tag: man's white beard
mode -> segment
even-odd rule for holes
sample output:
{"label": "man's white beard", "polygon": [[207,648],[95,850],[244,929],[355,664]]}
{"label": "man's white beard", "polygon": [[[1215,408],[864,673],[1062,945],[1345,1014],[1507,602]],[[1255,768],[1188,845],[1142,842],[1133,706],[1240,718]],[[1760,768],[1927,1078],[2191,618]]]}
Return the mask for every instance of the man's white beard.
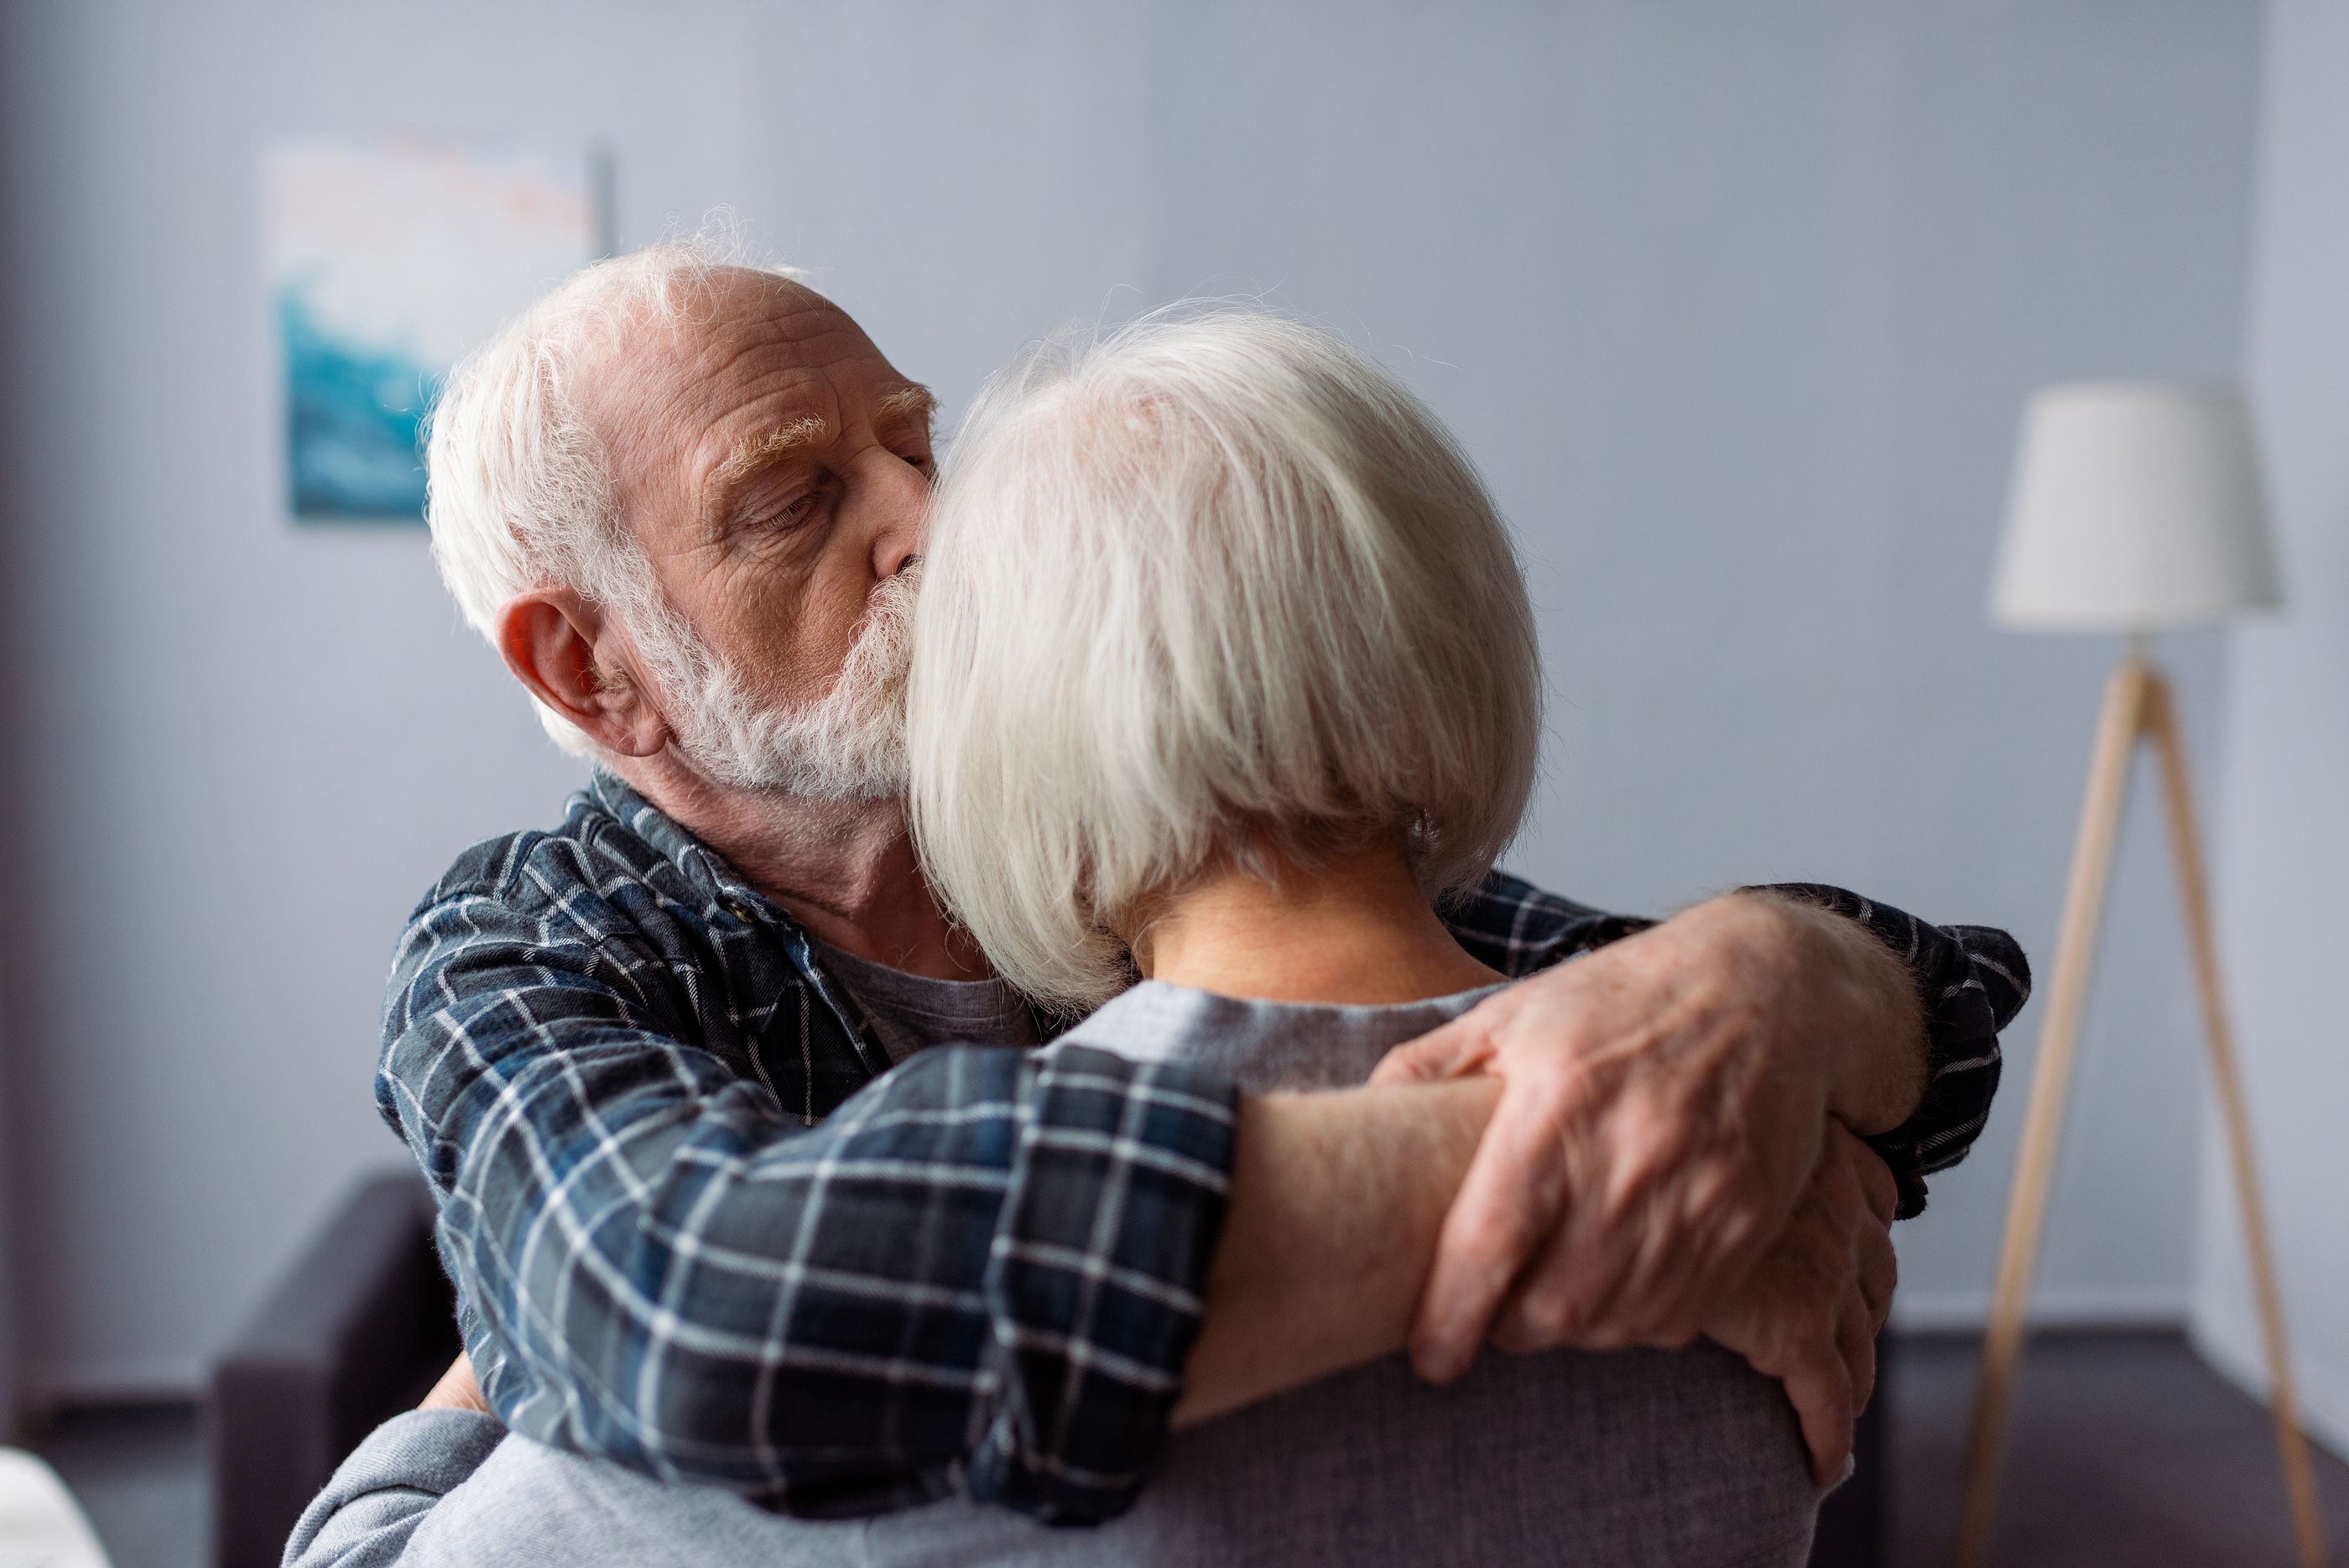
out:
{"label": "man's white beard", "polygon": [[828,801],[871,801],[901,798],[907,787],[905,717],[912,610],[921,572],[918,563],[883,583],[873,594],[848,655],[825,694],[812,702],[792,707],[767,703],[676,614],[647,616],[636,639],[658,674],[677,746],[688,760],[711,778],[737,788],[767,790]]}

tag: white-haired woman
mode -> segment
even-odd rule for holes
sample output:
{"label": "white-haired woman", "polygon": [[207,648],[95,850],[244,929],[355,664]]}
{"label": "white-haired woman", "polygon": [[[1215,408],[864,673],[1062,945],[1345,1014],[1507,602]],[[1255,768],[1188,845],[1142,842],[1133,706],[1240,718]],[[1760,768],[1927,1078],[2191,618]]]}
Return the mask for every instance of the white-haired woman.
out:
{"label": "white-haired woman", "polygon": [[[1533,620],[1509,535],[1472,467],[1433,414],[1369,359],[1323,330],[1264,313],[1151,319],[1081,349],[1045,349],[997,378],[964,424],[932,517],[908,709],[915,835],[936,888],[1014,985],[1071,1012],[1093,1012],[1066,1040],[1216,1064],[1252,1090],[1361,1083],[1388,1050],[1463,1012],[1504,979],[1459,946],[1434,911],[1437,900],[1480,879],[1517,828],[1536,772],[1541,687]],[[964,1509],[957,1561],[1167,1563],[1802,1563],[1817,1501],[1794,1418],[1776,1385],[1712,1345],[1683,1352],[1489,1358],[1451,1387],[1429,1387],[1397,1356],[1175,1435],[1134,1511],[1093,1536],[1047,1536],[1023,1522]],[[940,1521],[877,1521],[873,1543],[936,1534]]]}
{"label": "white-haired woman", "polygon": [[[996,379],[965,424],[939,493],[916,628],[908,715],[916,836],[935,886],[1008,980],[1081,1022],[1064,1040],[1215,1064],[1251,1090],[1360,1083],[1391,1048],[1456,1016],[1505,981],[1452,939],[1434,905],[1483,876],[1516,829],[1534,776],[1540,712],[1537,639],[1511,540],[1472,468],[1431,413],[1372,363],[1325,332],[1266,314],[1147,320],[1084,348],[1040,351]],[[1016,1513],[956,1501],[841,1524],[780,1519],[716,1490],[666,1486],[610,1465],[468,1428],[483,1449],[423,1523],[336,1520],[331,1493],[305,1523],[300,1563],[614,1563],[1239,1565],[1796,1564],[1806,1559],[1816,1500],[1796,1421],[1776,1384],[1715,1346],[1682,1351],[1492,1357],[1441,1389],[1391,1357],[1175,1433],[1133,1510],[1098,1530],[1050,1530]]]}

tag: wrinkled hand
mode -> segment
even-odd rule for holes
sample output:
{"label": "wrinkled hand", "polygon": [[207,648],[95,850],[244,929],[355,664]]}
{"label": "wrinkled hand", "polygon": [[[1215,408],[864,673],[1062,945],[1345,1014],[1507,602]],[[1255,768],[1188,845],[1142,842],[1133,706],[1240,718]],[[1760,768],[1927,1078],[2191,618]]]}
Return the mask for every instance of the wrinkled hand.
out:
{"label": "wrinkled hand", "polygon": [[1704,1335],[1745,1358],[1758,1371],[1780,1379],[1799,1417],[1816,1480],[1824,1486],[1838,1478],[1852,1448],[1855,1421],[1874,1390],[1876,1335],[1886,1319],[1898,1276],[1890,1233],[1898,1189],[1884,1162],[1840,1125],[1830,1124],[1811,1178],[1785,1229],[1746,1280],[1703,1324]]}
{"label": "wrinkled hand", "polygon": [[463,1409],[487,1415],[493,1415],[482,1394],[468,1355],[461,1352],[419,1403],[419,1409],[444,1408]]}
{"label": "wrinkled hand", "polygon": [[1856,1083],[1880,1089],[1862,1068],[1911,1051],[1921,1072],[1921,1015],[1905,971],[1890,953],[1833,915],[1762,897],[1721,898],[1497,994],[1454,1023],[1389,1054],[1371,1081],[1377,1085],[1491,1072],[1506,1080],[1502,1096],[1445,1222],[1412,1334],[1412,1355],[1422,1375],[1441,1383],[1464,1370],[1485,1338],[1514,1349],[1685,1345],[1781,1233],[1816,1162],[1829,1113],[1847,1106]]}

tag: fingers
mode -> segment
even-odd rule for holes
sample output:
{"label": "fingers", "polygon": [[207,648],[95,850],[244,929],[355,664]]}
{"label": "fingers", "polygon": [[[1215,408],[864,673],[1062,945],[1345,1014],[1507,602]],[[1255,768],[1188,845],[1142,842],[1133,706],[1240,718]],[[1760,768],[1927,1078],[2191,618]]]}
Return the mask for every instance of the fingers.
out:
{"label": "fingers", "polygon": [[1493,1004],[1492,999],[1431,1033],[1388,1051],[1368,1081],[1373,1086],[1445,1079],[1481,1070],[1490,1059],[1493,1019],[1486,1012]]}
{"label": "fingers", "polygon": [[1492,1337],[1497,1347],[1518,1354],[1555,1348],[1571,1340],[1585,1349],[1619,1349],[1630,1342],[1586,1333],[1592,1322],[1592,1304],[1610,1294],[1628,1259],[1602,1247],[1595,1250],[1569,1221],[1542,1242],[1535,1258],[1496,1311]]}
{"label": "fingers", "polygon": [[1595,1274],[1573,1343],[1594,1350],[1685,1344],[1695,1331],[1683,1328],[1676,1314],[1692,1276],[1708,1273],[1713,1247],[1705,1227],[1687,1224],[1677,1215],[1652,1205],[1645,1216],[1618,1215],[1609,1229],[1632,1239],[1611,1289],[1601,1286],[1606,1264]]}
{"label": "fingers", "polygon": [[1851,1451],[1857,1413],[1845,1360],[1823,1344],[1810,1347],[1783,1373],[1782,1381],[1788,1398],[1795,1407],[1812,1462],[1814,1480],[1823,1487],[1837,1480]]}
{"label": "fingers", "polygon": [[1522,1094],[1504,1093],[1440,1232],[1433,1268],[1421,1302],[1411,1338],[1411,1357],[1422,1376],[1439,1384],[1464,1372],[1537,1246],[1553,1232],[1565,1204],[1567,1179],[1558,1139],[1547,1117]]}
{"label": "fingers", "polygon": [[419,1408],[453,1408],[492,1414],[480,1388],[468,1355],[461,1352],[419,1403]]}
{"label": "fingers", "polygon": [[[1573,1119],[1578,1100],[1573,1077],[1537,1068],[1512,1081],[1502,1107],[1511,1112],[1511,1127],[1525,1129],[1511,1158],[1523,1161],[1520,1182],[1553,1184],[1560,1196],[1546,1207],[1559,1221],[1536,1236],[1494,1316],[1494,1340],[1505,1349],[1538,1350],[1570,1343],[1599,1350],[1641,1343],[1655,1326],[1649,1302],[1626,1287],[1652,1274],[1657,1254],[1704,1250],[1702,1233],[1678,1222],[1677,1179],[1686,1169],[1686,1130],[1681,1120],[1640,1094],[1618,1095],[1603,1125],[1583,1126]],[[1582,1158],[1569,1165],[1569,1143]]]}
{"label": "fingers", "polygon": [[1711,1246],[1686,1245],[1667,1257],[1658,1273],[1649,1282],[1651,1335],[1641,1343],[1673,1347],[1687,1344],[1702,1333],[1703,1323],[1727,1297],[1745,1288],[1771,1239],[1761,1219],[1749,1209],[1723,1195],[1708,1199],[1692,1195],[1687,1220],[1691,1232],[1708,1235]]}
{"label": "fingers", "polygon": [[1869,1313],[1856,1291],[1847,1293],[1837,1320],[1836,1341],[1837,1353],[1843,1363],[1855,1417],[1865,1408],[1872,1397],[1875,1376],[1875,1328]]}
{"label": "fingers", "polygon": [[1889,1237],[1889,1209],[1879,1205],[1869,1183],[1883,1163],[1868,1148],[1837,1127],[1818,1155],[1809,1184],[1790,1219],[1737,1291],[1705,1314],[1703,1330],[1766,1376],[1778,1376],[1798,1418],[1816,1483],[1824,1487],[1838,1480],[1850,1455],[1857,1417],[1872,1396],[1876,1376],[1876,1334],[1889,1309],[1898,1269]]}
{"label": "fingers", "polygon": [[1547,1349],[1566,1343],[1594,1351],[1642,1346],[1678,1347],[1697,1337],[1705,1312],[1751,1267],[1742,1240],[1751,1222],[1742,1211],[1692,1213],[1677,1188],[1669,1186],[1642,1199],[1599,1208],[1585,1200],[1569,1207],[1567,1225],[1546,1245],[1501,1314],[1495,1341],[1504,1348]]}
{"label": "fingers", "polygon": [[[1618,1145],[1613,1158],[1638,1175],[1636,1188],[1648,1197],[1649,1213],[1630,1218],[1618,1192],[1610,1188],[1609,1210],[1617,1225],[1637,1224],[1640,1239],[1612,1293],[1585,1314],[1585,1323],[1605,1326],[1613,1344],[1684,1344],[1728,1293],[1740,1288],[1790,1224],[1806,1194],[1822,1179],[1830,1164],[1817,1137],[1826,1120],[1819,1116],[1800,1130],[1742,1128],[1743,1138],[1725,1145],[1717,1137],[1692,1137],[1684,1117],[1665,1111],[1643,1145]],[[1658,1139],[1653,1132],[1669,1127],[1672,1136]]]}
{"label": "fingers", "polygon": [[1504,1350],[1526,1352],[1554,1348],[1569,1341],[1589,1349],[1622,1348],[1633,1341],[1619,1333],[1592,1334],[1603,1304],[1614,1298],[1631,1265],[1640,1239],[1633,1225],[1604,1222],[1596,1204],[1585,1199],[1570,1206],[1555,1231],[1541,1241],[1537,1252],[1496,1312],[1493,1340]]}
{"label": "fingers", "polygon": [[1850,1267],[1871,1334],[1881,1328],[1889,1314],[1898,1279],[1898,1262],[1890,1230],[1897,1209],[1898,1187],[1883,1159],[1838,1124],[1831,1128],[1816,1189],[1836,1215],[1847,1238]]}
{"label": "fingers", "polygon": [[1845,1147],[1859,1178],[1868,1209],[1887,1227],[1893,1223],[1898,1211],[1899,1186],[1887,1162],[1871,1148],[1838,1123],[1831,1130],[1830,1140]]}
{"label": "fingers", "polygon": [[1889,1223],[1878,1222],[1872,1215],[1859,1225],[1856,1244],[1858,1285],[1871,1334],[1881,1329],[1889,1316],[1898,1282],[1898,1260]]}
{"label": "fingers", "polygon": [[1871,1185],[1879,1175],[1889,1187],[1890,1175],[1874,1153],[1838,1127],[1829,1137],[1813,1189],[1818,1204],[1812,1217],[1813,1270],[1831,1317],[1816,1326],[1827,1337],[1808,1353],[1815,1363],[1830,1345],[1837,1374],[1831,1381],[1823,1367],[1808,1375],[1817,1388],[1809,1396],[1817,1408],[1806,1414],[1806,1435],[1812,1447],[1816,1479],[1824,1486],[1838,1478],[1847,1457],[1857,1416],[1872,1397],[1876,1374],[1875,1336],[1889,1309],[1896,1265],[1889,1236],[1889,1209]]}
{"label": "fingers", "polygon": [[[1596,1198],[1586,1182],[1597,1173],[1588,1162],[1560,1230],[1544,1241],[1495,1318],[1493,1342],[1506,1350],[1540,1350],[1566,1344],[1597,1351],[1639,1345],[1678,1346],[1697,1336],[1706,1317],[1744,1284],[1771,1244],[1787,1230],[1787,1213],[1766,1210],[1744,1168],[1717,1153],[1692,1154],[1687,1127],[1671,1107],[1619,1098],[1603,1130],[1581,1135],[1607,1179]],[[1804,1158],[1815,1187],[1837,1184],[1832,1210],[1845,1220],[1861,1217],[1857,1179],[1822,1150]],[[1537,1095],[1547,1086],[1537,1080],[1523,1090]]]}
{"label": "fingers", "polygon": [[[1853,1376],[1860,1346],[1853,1345],[1848,1355],[1833,1323],[1837,1306],[1822,1302],[1816,1272],[1783,1246],[1764,1261],[1753,1295],[1707,1321],[1706,1332],[1764,1376],[1777,1377],[1797,1418],[1816,1480],[1824,1487],[1839,1478],[1851,1449],[1858,1405],[1854,1396]],[[1872,1345],[1864,1370],[1873,1381]]]}

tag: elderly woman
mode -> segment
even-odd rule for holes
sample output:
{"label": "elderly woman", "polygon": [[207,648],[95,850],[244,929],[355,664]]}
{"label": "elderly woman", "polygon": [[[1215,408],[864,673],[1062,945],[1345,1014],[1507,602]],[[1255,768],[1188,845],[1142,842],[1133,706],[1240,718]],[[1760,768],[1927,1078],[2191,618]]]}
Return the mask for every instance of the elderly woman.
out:
{"label": "elderly woman", "polygon": [[[1210,1064],[1256,1091],[1359,1084],[1392,1048],[1442,1025],[1506,982],[1436,918],[1438,901],[1482,878],[1519,826],[1538,753],[1540,671],[1529,608],[1508,534],[1468,462],[1432,415],[1375,365],[1325,332],[1265,314],[1220,314],[1148,320],[1094,344],[1037,353],[996,379],[965,425],[933,514],[908,701],[915,835],[934,886],[1008,981],[1079,1023],[1062,1040]],[[419,1524],[382,1484],[314,1506],[288,1561],[1021,1564],[1797,1564],[1806,1558],[1817,1496],[1795,1417],[1777,1385],[1715,1345],[1486,1359],[1448,1387],[1427,1385],[1399,1357],[1356,1367],[1229,1415],[1189,1409],[1133,1509],[1096,1531],[1051,1531],[1015,1513],[958,1501],[840,1524],[779,1518],[720,1491],[672,1486],[497,1433],[482,1416],[408,1437],[442,1499]]]}
{"label": "elderly woman", "polygon": [[[1387,1051],[1455,1017],[1504,982],[1436,918],[1436,901],[1479,880],[1517,828],[1536,771],[1541,686],[1531,614],[1508,533],[1470,465],[1432,414],[1371,361],[1321,330],[1264,314],[1151,320],[1075,353],[1042,352],[999,378],[967,422],[933,518],[909,702],[915,833],[934,887],[1014,985],[1073,1012],[1098,1009],[1062,1039],[1215,1064],[1252,1090],[1338,1086],[1369,1078]],[[1424,1386],[1399,1358],[1366,1366],[1176,1435],[1136,1508],[1091,1539],[1050,1538],[975,1510],[960,1511],[961,1562],[1744,1563],[1805,1560],[1816,1499],[1793,1418],[1776,1386],[1713,1346],[1680,1351],[1489,1359],[1448,1388]]]}

